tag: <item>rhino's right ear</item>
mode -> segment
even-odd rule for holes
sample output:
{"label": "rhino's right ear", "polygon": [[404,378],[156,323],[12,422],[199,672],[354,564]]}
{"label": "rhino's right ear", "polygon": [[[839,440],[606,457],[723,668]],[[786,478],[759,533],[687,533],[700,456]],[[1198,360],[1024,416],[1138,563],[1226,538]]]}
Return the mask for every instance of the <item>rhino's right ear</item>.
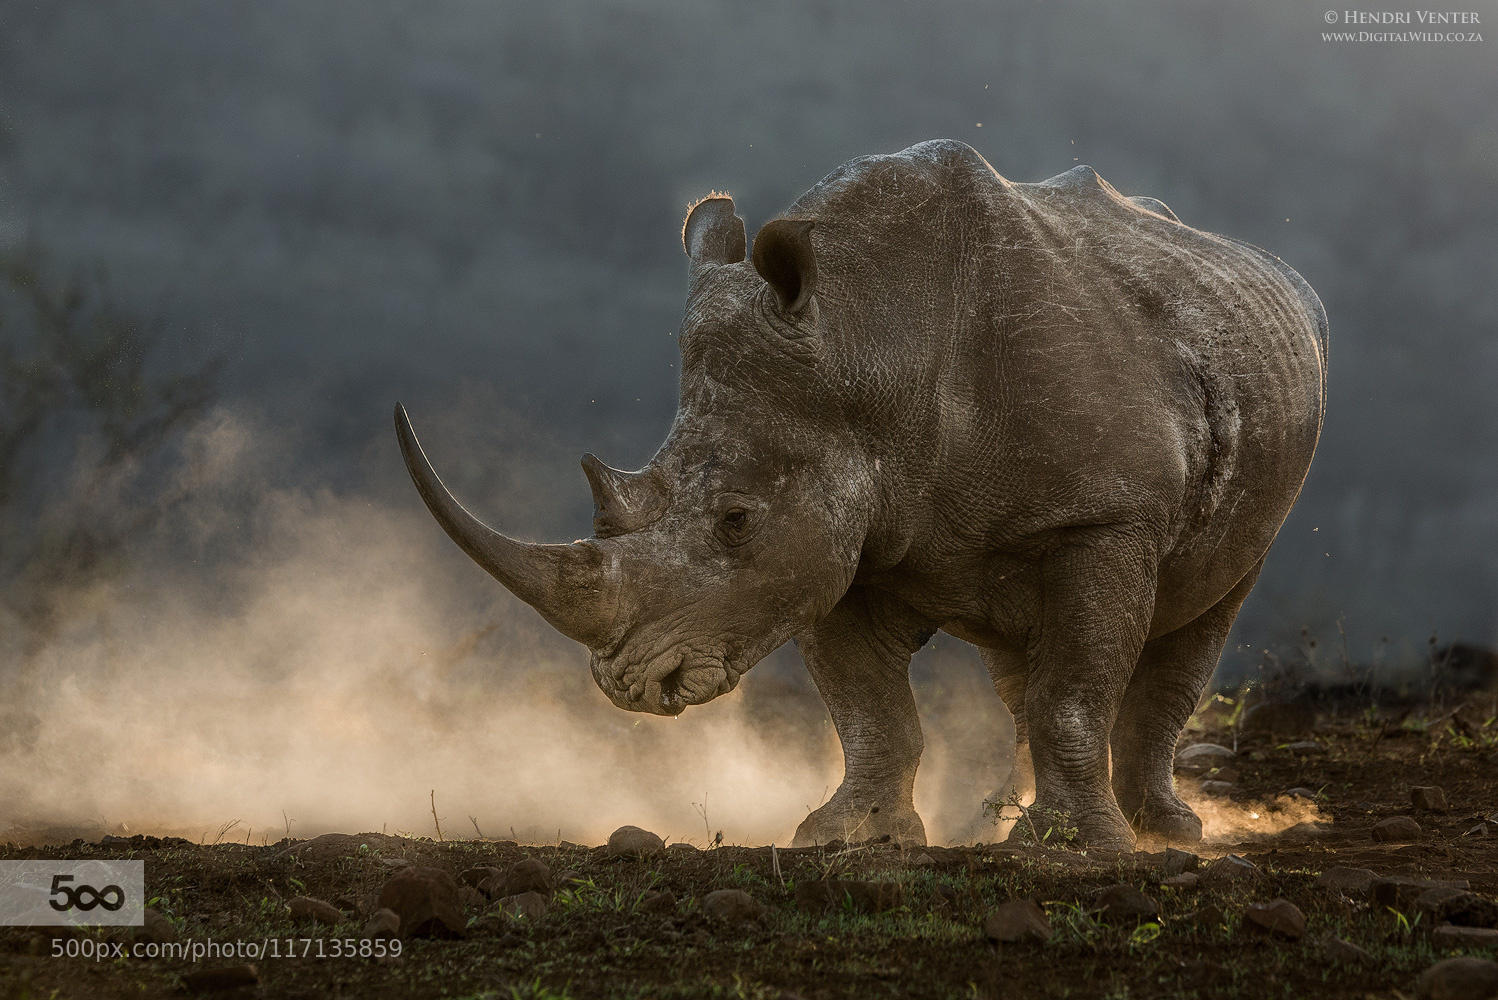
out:
{"label": "rhino's right ear", "polygon": [[713,192],[691,206],[683,226],[682,235],[683,246],[694,266],[730,264],[744,261],[746,257],[746,237],[744,222],[735,215],[732,199],[725,193]]}

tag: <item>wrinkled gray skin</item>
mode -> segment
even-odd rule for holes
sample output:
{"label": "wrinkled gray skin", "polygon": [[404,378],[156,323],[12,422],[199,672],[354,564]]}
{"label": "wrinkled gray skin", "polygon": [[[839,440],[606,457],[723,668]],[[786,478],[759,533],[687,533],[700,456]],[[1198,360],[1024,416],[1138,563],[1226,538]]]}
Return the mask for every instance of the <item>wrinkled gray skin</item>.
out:
{"label": "wrinkled gray skin", "polygon": [[911,795],[923,742],[907,674],[910,658],[938,629],[977,645],[1020,734],[1020,770],[1032,776],[1036,805],[1070,814],[1085,844],[1124,849],[1138,831],[1180,841],[1200,838],[1201,822],[1172,790],[1173,747],[1220,655],[1230,626],[1303,482],[1322,426],[1327,323],[1317,296],[1293,270],[1265,251],[1185,226],[1158,200],[1123,197],[1085,165],[1038,184],[1010,183],[964,143],[936,141],[842,165],[758,233],[748,261],[743,226],[726,195],[698,202],[682,228],[691,277],[681,334],[681,405],[666,442],[643,471],[626,473],[583,459],[596,501],[595,537],[568,545],[534,546],[501,536],[473,518],[442,488],[399,407],[396,420],[409,469],[434,515],[469,554],[564,633],[590,646],[595,681],[620,708],[669,715],[731,691],[748,668],[789,638],[796,640],[842,740],[846,776],[835,794],[798,827],[796,844],[879,837],[925,841]]}

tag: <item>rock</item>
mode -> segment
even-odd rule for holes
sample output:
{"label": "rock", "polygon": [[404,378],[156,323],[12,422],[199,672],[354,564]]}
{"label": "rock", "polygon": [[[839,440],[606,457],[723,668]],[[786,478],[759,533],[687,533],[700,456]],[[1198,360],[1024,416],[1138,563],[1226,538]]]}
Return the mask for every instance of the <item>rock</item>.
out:
{"label": "rock", "polygon": [[1233,759],[1236,755],[1234,751],[1226,747],[1210,743],[1197,743],[1184,748],[1176,755],[1174,767],[1176,772],[1191,775],[1200,775]]}
{"label": "rock", "polygon": [[1371,963],[1373,959],[1371,954],[1357,945],[1337,937],[1328,937],[1322,945],[1322,954],[1326,961],[1334,965],[1363,965]]}
{"label": "rock", "polygon": [[1323,746],[1319,743],[1313,740],[1305,740],[1288,743],[1284,748],[1291,752],[1304,754],[1320,752],[1324,750]]}
{"label": "rock", "polygon": [[1437,918],[1447,904],[1463,897],[1480,898],[1465,890],[1447,886],[1437,886],[1422,890],[1414,899],[1413,908],[1428,918]]}
{"label": "rock", "polygon": [[154,908],[145,908],[142,926],[130,929],[133,942],[158,944],[175,941],[177,937],[176,930],[170,919]]}
{"label": "rock", "polygon": [[935,865],[936,861],[929,853],[921,852],[912,857],[908,864],[912,867],[931,867]]}
{"label": "rock", "polygon": [[1227,855],[1212,861],[1200,875],[1199,884],[1204,888],[1217,889],[1257,879],[1260,874],[1256,866],[1246,859],[1236,855]]}
{"label": "rock", "polygon": [[608,839],[607,849],[609,856],[643,858],[663,854],[665,846],[661,838],[655,834],[637,827],[625,825],[613,832]]}
{"label": "rock", "polygon": [[1284,898],[1278,898],[1270,902],[1250,905],[1245,910],[1245,925],[1261,932],[1296,941],[1304,935],[1306,928],[1306,918],[1300,909]]}
{"label": "rock", "polygon": [[368,939],[382,939],[398,937],[400,928],[400,918],[393,910],[386,908],[381,908],[374,911],[370,916],[364,927],[363,936]]}
{"label": "rock", "polygon": [[245,963],[237,965],[199,970],[187,973],[182,976],[183,987],[190,992],[210,992],[258,986],[259,982],[258,970],[254,964]]}
{"label": "rock", "polygon": [[445,870],[424,866],[413,866],[396,873],[380,890],[377,907],[391,909],[398,916],[401,937],[425,936],[436,937],[459,936],[465,927],[456,880]]}
{"label": "rock", "polygon": [[1366,896],[1378,875],[1369,869],[1338,866],[1334,866],[1324,870],[1317,879],[1316,884],[1321,887],[1343,895],[1358,898]]}
{"label": "rock", "polygon": [[1200,877],[1196,872],[1184,872],[1164,879],[1160,883],[1162,887],[1177,889],[1189,889],[1194,888],[1198,885]]}
{"label": "rock", "polygon": [[1498,963],[1481,958],[1459,957],[1437,962],[1421,973],[1416,982],[1416,994],[1423,1000],[1487,1000],[1498,995]]}
{"label": "rock", "polygon": [[1193,926],[1199,931],[1211,930],[1225,923],[1226,915],[1220,906],[1214,903],[1206,903],[1196,910],[1186,914],[1183,920],[1189,925]]}
{"label": "rock", "polygon": [[1156,916],[1158,912],[1158,904],[1133,885],[1117,884],[1102,889],[1095,898],[1094,903],[1102,920],[1114,923],[1138,922]]}
{"label": "rock", "polygon": [[1301,703],[1266,701],[1250,707],[1243,715],[1240,725],[1241,732],[1268,735],[1292,735],[1304,733],[1314,728],[1317,714],[1309,707]]}
{"label": "rock", "polygon": [[544,917],[547,909],[546,898],[537,892],[527,891],[502,898],[497,902],[500,910],[510,916],[538,922]]}
{"label": "rock", "polygon": [[816,913],[834,912],[846,908],[856,912],[875,913],[898,907],[904,899],[899,884],[830,879],[818,881],[798,882],[796,886],[796,902],[799,910]]}
{"label": "rock", "polygon": [[529,892],[549,894],[555,885],[550,867],[538,858],[526,858],[514,864],[505,872],[497,877],[491,877],[479,886],[490,898],[497,899]]}
{"label": "rock", "polygon": [[727,924],[735,925],[757,921],[764,915],[765,910],[764,906],[743,890],[729,889],[721,889],[709,893],[702,899],[702,909],[707,918]]}
{"label": "rock", "polygon": [[1492,948],[1498,945],[1498,929],[1477,927],[1458,926],[1450,924],[1445,924],[1435,928],[1431,934],[1432,944],[1438,947],[1473,947]]}
{"label": "rock", "polygon": [[1196,870],[1200,867],[1201,859],[1195,854],[1173,848],[1167,847],[1161,858],[1160,866],[1163,875],[1172,876]]}
{"label": "rock", "polygon": [[342,921],[343,915],[337,907],[326,901],[306,896],[297,896],[288,901],[287,906],[293,920],[304,922],[314,922],[329,926],[335,926]]}
{"label": "rock", "polygon": [[1052,936],[1052,930],[1044,910],[1033,901],[1026,899],[1014,899],[1001,904],[985,918],[983,929],[985,938],[992,943],[1045,942]]}
{"label": "rock", "polygon": [[466,869],[460,875],[460,880],[463,884],[482,889],[483,885],[488,881],[504,878],[504,870],[493,866],[479,866]]}
{"label": "rock", "polygon": [[1433,918],[1461,926],[1474,927],[1498,927],[1498,902],[1465,891],[1440,904],[1433,914]]}
{"label": "rock", "polygon": [[1443,789],[1437,786],[1413,786],[1410,791],[1411,804],[1417,809],[1425,811],[1442,813],[1448,810],[1447,800]]}
{"label": "rock", "polygon": [[1378,907],[1385,908],[1390,907],[1403,911],[1410,909],[1417,898],[1425,891],[1432,888],[1446,888],[1469,889],[1471,884],[1466,880],[1435,880],[1421,879],[1402,876],[1392,876],[1375,879],[1369,891],[1373,903]]}
{"label": "rock", "polygon": [[1216,797],[1227,797],[1236,791],[1237,787],[1233,782],[1218,780],[1206,780],[1200,783],[1200,790],[1203,794]]}
{"label": "rock", "polygon": [[1395,816],[1381,821],[1373,826],[1371,831],[1372,839],[1377,842],[1406,842],[1418,840],[1423,832],[1417,822],[1408,816]]}
{"label": "rock", "polygon": [[675,910],[677,903],[675,895],[669,891],[652,891],[644,892],[637,904],[636,911],[642,913],[669,913]]}

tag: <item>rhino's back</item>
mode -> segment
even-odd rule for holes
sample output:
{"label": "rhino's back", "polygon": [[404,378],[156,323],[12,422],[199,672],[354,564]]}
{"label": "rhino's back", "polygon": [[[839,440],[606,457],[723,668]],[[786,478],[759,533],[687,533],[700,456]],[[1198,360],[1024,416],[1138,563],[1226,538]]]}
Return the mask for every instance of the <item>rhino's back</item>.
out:
{"label": "rhino's back", "polygon": [[[1184,225],[1158,200],[1123,196],[1087,166],[1032,184],[1010,182],[966,144],[938,139],[888,156],[860,157],[829,174],[790,209],[817,219],[819,265],[825,258],[829,297],[858,302],[863,325],[847,333],[849,351],[879,358],[878,369],[943,401],[929,418],[938,437],[954,426],[963,440],[941,440],[942,474],[972,467],[967,483],[1031,472],[1074,481],[1080,464],[1097,466],[1099,484],[1130,475],[1179,482],[1178,514],[1161,580],[1160,607],[1188,620],[1227,590],[1264,553],[1299,491],[1319,434],[1324,400],[1326,317],[1314,292],[1290,267],[1259,248]],[[1033,433],[1021,468],[1007,467],[962,443],[988,448]],[[1158,447],[1141,460],[1134,427],[1142,419],[1158,424]],[[1067,443],[1092,436],[1080,460]],[[904,320],[918,302],[922,322]]]}

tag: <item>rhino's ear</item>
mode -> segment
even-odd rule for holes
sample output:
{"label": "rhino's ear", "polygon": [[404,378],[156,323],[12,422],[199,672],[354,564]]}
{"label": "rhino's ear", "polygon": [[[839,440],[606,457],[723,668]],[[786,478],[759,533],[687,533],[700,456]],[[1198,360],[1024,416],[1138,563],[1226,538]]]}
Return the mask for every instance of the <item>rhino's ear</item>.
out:
{"label": "rhino's ear", "polygon": [[694,265],[712,265],[738,263],[745,259],[746,247],[745,227],[743,221],[735,215],[733,201],[728,195],[713,192],[691,206],[683,226],[682,237],[683,247]]}
{"label": "rhino's ear", "polygon": [[817,285],[817,266],[810,236],[814,223],[811,219],[777,219],[764,224],[754,240],[752,263],[758,273],[773,289],[783,310],[793,314],[800,312],[811,299]]}

